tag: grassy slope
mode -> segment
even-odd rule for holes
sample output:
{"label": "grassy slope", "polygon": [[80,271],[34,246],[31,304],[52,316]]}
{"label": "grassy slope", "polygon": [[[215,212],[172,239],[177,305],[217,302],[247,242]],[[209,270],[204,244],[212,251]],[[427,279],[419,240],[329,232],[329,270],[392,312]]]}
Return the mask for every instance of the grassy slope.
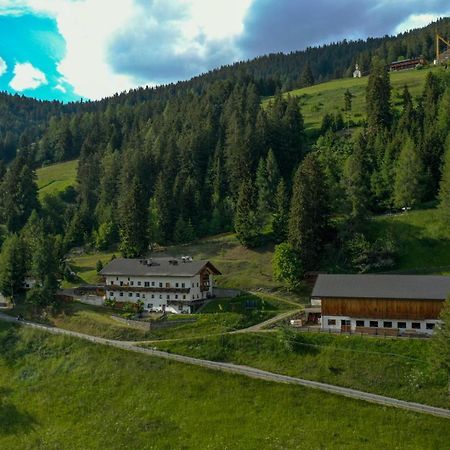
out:
{"label": "grassy slope", "polygon": [[450,408],[450,402],[446,393],[447,383],[445,373],[436,371],[431,367],[428,358],[431,342],[427,340],[406,340],[373,338],[354,336],[340,336],[312,333],[299,333],[293,342],[293,348],[286,347],[286,342],[279,333],[255,333],[213,337],[208,337],[196,340],[158,343],[158,348],[205,359],[232,362],[308,379],[335,384],[403,399]]}
{"label": "grassy slope", "polygon": [[41,196],[48,193],[53,193],[63,191],[66,187],[75,185],[78,162],[79,161],[75,160],[56,164],[44,167],[37,170],[37,180],[39,191],[39,195]]}
{"label": "grassy slope", "polygon": [[[352,106],[352,111],[351,118],[357,123],[365,114],[365,90],[367,85],[368,77],[364,77],[359,79],[350,78],[335,80],[305,88],[295,90],[285,94],[300,97],[300,103],[305,122],[306,129],[319,128],[324,114],[341,111],[344,103],[344,93],[348,88],[354,96]],[[393,73],[391,75],[391,84],[393,88],[392,97],[394,106],[398,101],[398,96],[401,92],[405,84],[408,85],[411,95],[415,98],[420,95],[425,81],[425,78],[429,70],[416,70]],[[270,101],[270,99],[266,99],[264,102]]]}
{"label": "grassy slope", "polygon": [[34,330],[17,329],[10,325],[0,324],[0,447],[7,449],[105,449],[134,448],[144,449],[199,448],[222,449],[300,448],[307,449],[332,448],[361,449],[399,448],[442,449],[448,447],[450,432],[448,420],[386,408],[293,386],[270,383],[184,365],[58,336],[47,335]]}
{"label": "grassy slope", "polygon": [[375,236],[380,235],[392,234],[398,243],[399,251],[398,268],[399,272],[450,274],[450,229],[445,227],[439,217],[437,209],[420,210],[392,216],[381,216],[374,219],[371,225],[372,232]]}
{"label": "grassy slope", "polygon": [[63,305],[61,311],[50,314],[44,319],[35,316],[33,308],[22,303],[18,303],[9,313],[14,316],[20,313],[27,319],[40,321],[51,325],[70,330],[112,339],[133,341],[138,340],[175,339],[196,337],[227,332],[248,327],[268,319],[280,312],[292,308],[290,304],[283,303],[282,301],[251,296],[252,305],[254,305],[254,309],[249,310],[244,307],[249,296],[244,296],[231,301],[232,307],[223,308],[219,305],[228,303],[226,299],[216,299],[210,304],[205,307],[203,313],[170,317],[170,319],[196,319],[195,322],[177,325],[167,329],[156,329],[148,331],[132,328],[115,320],[110,316],[118,312],[106,307],[98,307],[76,303],[68,303]]}

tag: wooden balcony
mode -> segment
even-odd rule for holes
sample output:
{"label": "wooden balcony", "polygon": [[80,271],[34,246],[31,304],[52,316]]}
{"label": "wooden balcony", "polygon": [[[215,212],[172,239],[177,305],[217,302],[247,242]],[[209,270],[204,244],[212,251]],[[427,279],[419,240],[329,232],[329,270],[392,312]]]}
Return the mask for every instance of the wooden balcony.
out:
{"label": "wooden balcony", "polygon": [[151,287],[135,286],[131,286],[127,284],[123,284],[122,286],[114,284],[115,285],[106,285],[105,289],[109,291],[135,292],[164,293],[179,293],[186,294],[190,292],[190,288],[163,287]]}

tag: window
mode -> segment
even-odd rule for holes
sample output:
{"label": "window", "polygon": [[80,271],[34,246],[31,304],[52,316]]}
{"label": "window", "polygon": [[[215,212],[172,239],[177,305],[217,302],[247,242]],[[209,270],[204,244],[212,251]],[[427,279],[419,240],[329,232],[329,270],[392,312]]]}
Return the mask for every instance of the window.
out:
{"label": "window", "polygon": [[120,292],[119,296],[120,294],[120,297],[123,297],[123,292]]}
{"label": "window", "polygon": [[110,284],[113,285],[114,285],[114,281],[111,281]]}
{"label": "window", "polygon": [[426,329],[429,330],[433,330],[435,327],[435,323],[426,323]]}
{"label": "window", "polygon": [[175,283],[175,287],[178,288],[179,287],[179,283],[177,283],[179,282]]}
{"label": "window", "polygon": [[170,283],[168,282],[166,282],[166,288],[170,288]]}
{"label": "window", "polygon": [[175,298],[176,299],[178,299],[178,295],[176,293]]}
{"label": "window", "polygon": [[130,281],[130,277],[128,277],[127,280]]}
{"label": "window", "polygon": [[136,297],[139,298],[140,297],[140,293],[136,293]]}
{"label": "window", "polygon": [[184,282],[181,284],[182,288],[185,288],[185,283]]}
{"label": "window", "polygon": [[195,287],[195,283],[193,281],[192,283],[192,287]]}
{"label": "window", "polygon": [[350,320],[341,320],[341,326],[349,326],[350,324]]}
{"label": "window", "polygon": [[155,282],[153,280],[151,283],[152,288],[153,287],[155,286]]}
{"label": "window", "polygon": [[118,277],[116,277],[116,281],[118,281]]}
{"label": "window", "polygon": [[149,285],[149,282],[144,282],[144,286],[147,287],[149,287],[150,283]]}
{"label": "window", "polygon": [[152,303],[148,303],[147,305],[147,309],[152,309],[153,308],[153,304]]}
{"label": "window", "polygon": [[133,296],[133,293],[129,292],[128,296],[131,297]]}
{"label": "window", "polygon": [[384,321],[383,323],[383,327],[386,328],[392,328],[392,322],[390,321]]}
{"label": "window", "polygon": [[134,285],[134,281],[131,281],[130,284],[132,287]]}
{"label": "window", "polygon": [[145,298],[145,294],[142,294],[142,298]]}
{"label": "window", "polygon": [[151,294],[151,298],[154,299],[155,298],[154,294]]}
{"label": "window", "polygon": [[364,327],[365,323],[364,320],[356,320],[356,327]]}
{"label": "window", "polygon": [[161,282],[159,282],[159,287],[163,288],[161,287],[163,287],[163,283]]}
{"label": "window", "polygon": [[113,291],[109,292],[109,296],[113,296],[115,294],[112,292]]}
{"label": "window", "polygon": [[421,329],[421,323],[417,322],[412,322],[412,328],[415,329]]}
{"label": "window", "polygon": [[167,300],[170,300],[170,295],[168,295],[166,296]]}
{"label": "window", "polygon": [[162,295],[160,293],[159,298],[160,299],[162,299]]}
{"label": "window", "polygon": [[405,329],[406,327],[406,322],[398,322],[397,327],[400,329]]}
{"label": "window", "polygon": [[141,281],[138,281],[137,284],[139,286],[141,286]]}
{"label": "window", "polygon": [[[182,299],[183,298],[184,301],[186,299],[186,295],[183,295]],[[433,323],[433,325],[434,325],[434,324]]]}
{"label": "window", "polygon": [[378,321],[370,321],[369,324],[370,327],[374,327],[377,328],[378,326]]}
{"label": "window", "polygon": [[120,286],[123,286],[123,281],[120,281]]}
{"label": "window", "polygon": [[192,295],[192,299],[195,299],[195,295]]}
{"label": "window", "polygon": [[336,325],[336,320],[334,319],[328,319],[328,325]]}
{"label": "window", "polygon": [[197,281],[197,287],[199,287],[199,283]]}

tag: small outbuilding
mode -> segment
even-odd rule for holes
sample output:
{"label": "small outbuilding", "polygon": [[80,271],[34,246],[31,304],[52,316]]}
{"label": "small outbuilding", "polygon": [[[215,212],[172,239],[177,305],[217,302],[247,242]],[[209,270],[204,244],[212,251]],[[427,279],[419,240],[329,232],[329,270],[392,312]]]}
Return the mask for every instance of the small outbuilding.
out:
{"label": "small outbuilding", "polygon": [[317,279],[311,297],[311,303],[321,307],[321,325],[322,329],[333,331],[379,333],[384,334],[432,334],[435,327],[439,320],[439,315],[445,300],[450,294],[450,276],[404,275],[352,275],[320,274]]}

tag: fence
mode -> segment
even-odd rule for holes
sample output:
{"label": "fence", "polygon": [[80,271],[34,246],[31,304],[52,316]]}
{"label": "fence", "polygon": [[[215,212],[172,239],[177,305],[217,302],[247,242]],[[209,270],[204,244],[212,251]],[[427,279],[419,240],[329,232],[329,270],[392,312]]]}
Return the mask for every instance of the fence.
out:
{"label": "fence", "polygon": [[358,330],[354,331],[350,330],[330,329],[323,329],[319,327],[315,326],[304,326],[302,327],[296,327],[296,331],[302,332],[319,333],[326,334],[363,336],[367,337],[368,336],[386,338],[417,338],[421,339],[425,338],[429,338],[432,336],[424,333],[402,332],[396,330],[369,328],[365,328]]}

